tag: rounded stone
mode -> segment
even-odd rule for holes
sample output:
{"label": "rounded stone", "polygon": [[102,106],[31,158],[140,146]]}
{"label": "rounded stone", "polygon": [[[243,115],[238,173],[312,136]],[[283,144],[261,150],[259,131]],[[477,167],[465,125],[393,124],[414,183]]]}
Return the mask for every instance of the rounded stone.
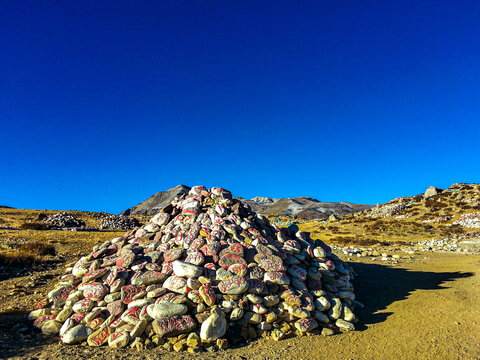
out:
{"label": "rounded stone", "polygon": [[84,297],[88,299],[98,301],[103,299],[109,292],[109,287],[103,284],[104,283],[95,282],[89,284],[84,288],[83,293]]}
{"label": "rounded stone", "polygon": [[182,277],[176,276],[170,276],[170,277],[166,279],[163,285],[163,287],[173,292],[182,294],[186,294],[187,292],[187,279]]}
{"label": "rounded stone", "polygon": [[351,323],[342,319],[337,319],[335,323],[336,326],[340,329],[344,331],[351,331],[355,330],[355,328],[354,324]]}
{"label": "rounded stone", "polygon": [[193,264],[177,260],[176,259],[173,263],[173,271],[175,275],[176,276],[190,278],[197,278],[202,275],[203,271],[203,268]]}
{"label": "rounded stone", "polygon": [[58,321],[54,320],[46,320],[42,325],[41,330],[43,334],[50,335],[56,335],[58,334],[61,327],[62,327],[62,323]]}
{"label": "rounded stone", "polygon": [[82,325],[76,325],[64,333],[62,337],[61,336],[62,341],[66,344],[74,344],[79,343],[85,341],[88,337],[93,331],[92,329],[86,326]]}
{"label": "rounded stone", "polygon": [[128,331],[119,330],[121,331],[116,331],[116,332],[109,335],[108,340],[108,345],[113,348],[125,348],[128,344],[130,340],[130,335]]}
{"label": "rounded stone", "polygon": [[223,280],[218,284],[218,288],[221,293],[226,294],[241,294],[247,291],[249,286],[249,283],[241,276],[232,276],[231,278],[224,280]]}
{"label": "rounded stone", "polygon": [[165,302],[167,303],[150,304],[152,305],[147,306],[147,314],[155,320],[162,318],[169,317],[186,314],[187,310],[187,306],[183,304],[179,304],[171,303]]}
{"label": "rounded stone", "polygon": [[224,336],[227,330],[227,322],[224,314],[218,307],[214,307],[211,312],[211,314],[202,324],[200,331],[200,337],[203,341],[210,342],[214,341],[223,336]]}

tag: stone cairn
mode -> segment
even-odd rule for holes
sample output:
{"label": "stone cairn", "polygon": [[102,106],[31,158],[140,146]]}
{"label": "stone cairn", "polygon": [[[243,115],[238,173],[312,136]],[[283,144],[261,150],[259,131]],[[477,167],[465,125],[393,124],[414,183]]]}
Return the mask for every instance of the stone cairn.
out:
{"label": "stone cairn", "polygon": [[49,216],[42,221],[48,225],[52,228],[67,228],[82,227],[86,225],[84,221],[76,218],[74,215],[64,212],[60,212]]}
{"label": "stone cairn", "polygon": [[90,346],[108,345],[115,348],[131,347],[139,349],[163,345],[166,349],[194,353],[228,348],[228,344],[241,344],[259,337],[266,337],[276,340],[312,332],[330,335],[340,331],[354,330],[355,308],[363,306],[355,298],[352,284],[353,270],[330,251],[330,247],[318,240],[312,240],[308,233],[299,231],[296,226],[280,229],[272,227],[266,217],[255,214],[247,204],[233,198],[230,192],[217,187],[208,190],[202,186],[194,186],[187,195],[176,199],[157,214],[145,225],[93,248],[92,253],[71,264],[57,285],[29,316],[44,334],[59,335],[64,344],[74,344],[86,341]]}
{"label": "stone cairn", "polygon": [[139,226],[140,224],[138,220],[132,217],[120,215],[109,215],[101,219],[99,229],[133,229]]}

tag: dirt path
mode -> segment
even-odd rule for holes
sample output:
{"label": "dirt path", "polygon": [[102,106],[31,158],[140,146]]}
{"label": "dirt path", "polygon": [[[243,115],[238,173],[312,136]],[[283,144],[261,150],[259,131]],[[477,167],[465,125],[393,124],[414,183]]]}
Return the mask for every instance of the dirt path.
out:
{"label": "dirt path", "polygon": [[359,274],[356,289],[357,296],[366,306],[360,314],[362,320],[357,331],[326,338],[318,335],[289,339],[278,342],[261,340],[242,347],[221,352],[192,355],[185,353],[169,353],[160,348],[138,352],[130,349],[118,351],[107,348],[92,348],[85,346],[61,346],[56,339],[48,339],[30,330],[20,331],[25,324],[24,317],[28,309],[52,284],[52,277],[60,273],[62,269],[52,269],[0,281],[0,357],[23,359],[175,359],[199,358],[218,359],[330,359],[480,359],[480,278],[478,272],[480,268],[480,256],[470,255],[425,253],[418,255],[412,260],[403,260],[400,264],[389,266],[362,259],[352,264]]}

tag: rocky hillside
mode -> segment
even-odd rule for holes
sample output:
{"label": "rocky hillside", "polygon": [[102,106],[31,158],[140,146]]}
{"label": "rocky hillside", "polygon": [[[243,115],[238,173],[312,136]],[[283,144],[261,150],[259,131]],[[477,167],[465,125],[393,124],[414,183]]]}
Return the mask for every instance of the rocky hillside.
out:
{"label": "rocky hillside", "polygon": [[[340,215],[350,214],[367,209],[372,208],[370,205],[354,204],[346,202],[322,202],[313,198],[308,197],[284,198],[255,197],[249,200],[241,198],[239,199],[249,204],[255,212],[268,216],[277,216],[294,217],[307,220],[322,219],[327,219],[331,214]],[[161,209],[170,203],[176,197],[189,192],[190,187],[183,185],[179,185],[166,191],[156,193],[146,200],[133,207],[122,212],[121,215],[154,215]]]}
{"label": "rocky hillside", "polygon": [[427,247],[431,246],[450,247],[455,250],[459,244],[480,245],[480,184],[470,184],[458,183],[451,186],[447,189],[442,189],[431,187],[424,193],[409,197],[401,197],[354,214],[345,215],[334,221],[330,221],[326,223],[315,221],[304,222],[300,226],[302,230],[309,231],[319,238],[326,241],[343,244],[353,244],[364,245],[387,242],[408,242],[423,243]]}

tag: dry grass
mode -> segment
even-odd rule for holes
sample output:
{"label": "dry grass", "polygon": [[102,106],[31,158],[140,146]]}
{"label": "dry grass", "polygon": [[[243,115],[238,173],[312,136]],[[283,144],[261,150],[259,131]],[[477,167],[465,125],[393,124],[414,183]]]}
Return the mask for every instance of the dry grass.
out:
{"label": "dry grass", "polygon": [[33,242],[28,242],[21,245],[17,248],[9,251],[4,251],[0,252],[0,265],[5,266],[24,267],[29,266],[33,266],[39,263],[43,260],[45,256],[56,256],[56,251],[55,246],[50,244],[46,244],[40,241],[31,241]]}

